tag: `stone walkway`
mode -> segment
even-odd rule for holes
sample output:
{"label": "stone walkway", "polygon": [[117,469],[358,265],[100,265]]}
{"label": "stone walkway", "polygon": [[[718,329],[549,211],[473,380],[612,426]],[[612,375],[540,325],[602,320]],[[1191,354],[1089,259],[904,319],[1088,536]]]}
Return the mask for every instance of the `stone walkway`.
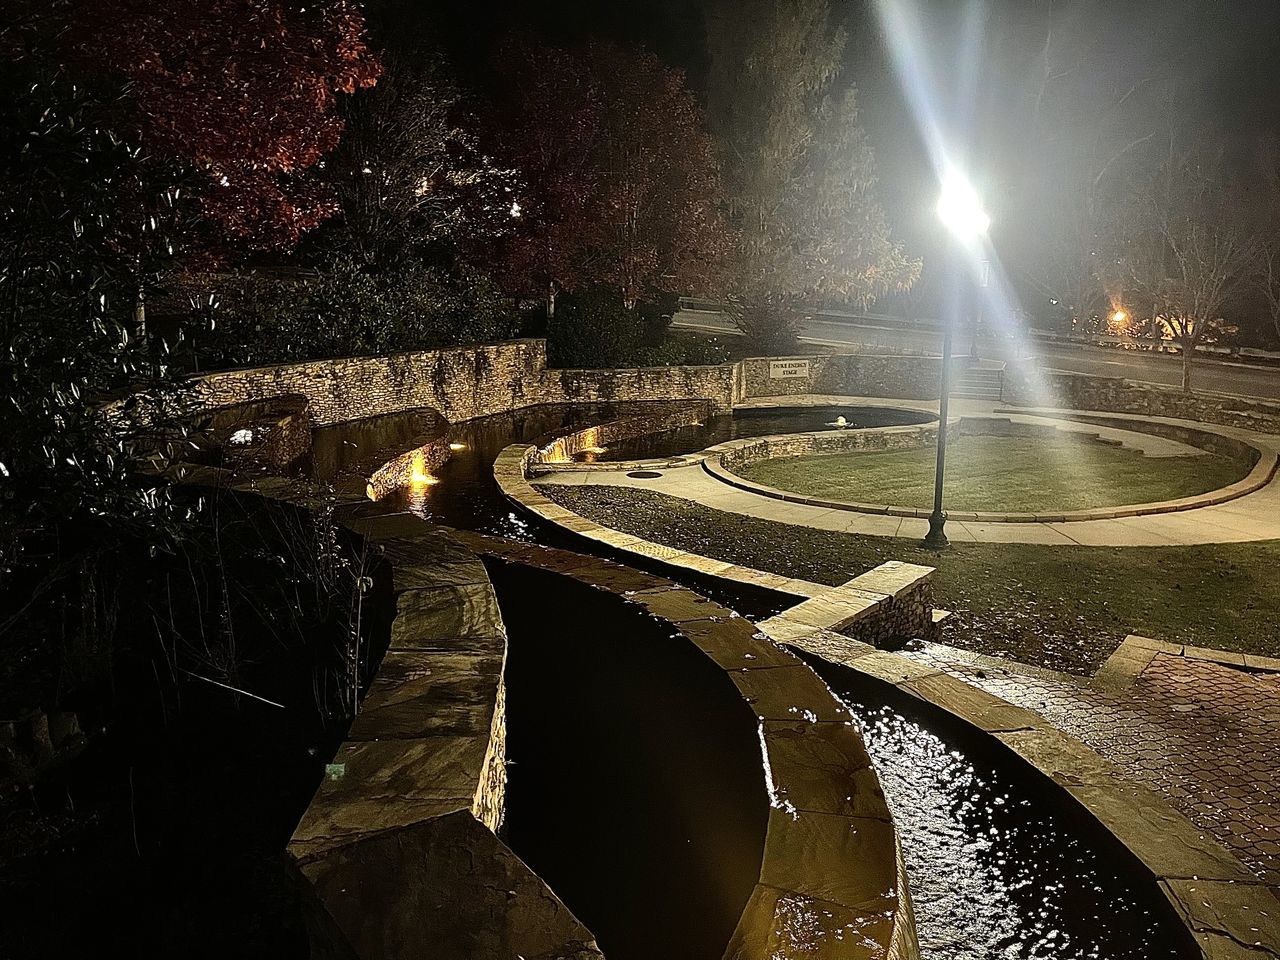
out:
{"label": "stone walkway", "polygon": [[[1280,482],[1273,480],[1260,490],[1226,503],[1178,512],[1109,519],[1057,522],[1048,521],[1015,523],[977,522],[954,516],[947,523],[947,535],[953,542],[1006,542],[1069,546],[1164,546],[1280,539]],[[928,528],[927,519],[852,512],[825,506],[786,502],[726,484],[707,472],[700,463],[660,470],[657,477],[632,477],[622,471],[576,471],[571,468],[537,476],[537,484],[587,484],[642,488],[699,503],[710,508],[800,526],[874,536],[922,539]],[[1049,418],[1015,415],[1015,419],[1035,420],[1106,435],[1135,447],[1149,447],[1153,456],[1174,456],[1182,444],[1125,431]],[[1245,441],[1269,452],[1280,453],[1280,437],[1227,427],[1209,428]],[[957,415],[993,415],[997,405],[969,402],[958,405]],[[864,398],[840,398],[845,405],[864,405]],[[901,406],[915,408],[928,405],[903,401]]]}
{"label": "stone walkway", "polygon": [[1159,648],[1128,685],[1100,689],[1081,678],[1045,671],[936,644],[900,652],[905,657],[940,670],[1005,700],[1034,711],[1121,766],[1131,778],[1150,787],[1191,820],[1228,846],[1268,885],[1280,890],[1280,672],[1256,672],[1180,652],[1182,647],[1133,639]]}

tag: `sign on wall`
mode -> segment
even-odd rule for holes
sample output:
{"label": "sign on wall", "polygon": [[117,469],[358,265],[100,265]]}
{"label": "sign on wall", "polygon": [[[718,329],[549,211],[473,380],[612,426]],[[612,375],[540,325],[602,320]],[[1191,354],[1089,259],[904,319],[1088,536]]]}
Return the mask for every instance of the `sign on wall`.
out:
{"label": "sign on wall", "polygon": [[776,360],[770,361],[770,379],[805,378],[810,378],[810,362],[807,358],[798,360]]}

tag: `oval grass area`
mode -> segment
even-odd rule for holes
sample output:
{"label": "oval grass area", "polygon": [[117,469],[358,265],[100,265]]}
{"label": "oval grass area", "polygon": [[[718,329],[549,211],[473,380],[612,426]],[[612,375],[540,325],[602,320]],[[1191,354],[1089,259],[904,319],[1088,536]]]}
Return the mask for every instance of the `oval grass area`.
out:
{"label": "oval grass area", "polygon": [[[947,442],[945,504],[948,510],[1020,513],[1079,510],[1141,504],[1203,494],[1240,480],[1250,471],[1250,464],[1212,454],[1148,457],[1137,451],[1106,444],[1090,437],[1008,437],[979,435],[958,437]],[[738,471],[747,480],[782,490],[830,500],[925,509],[932,507],[936,449],[931,445],[917,449],[850,453],[778,459],[759,463]]]}

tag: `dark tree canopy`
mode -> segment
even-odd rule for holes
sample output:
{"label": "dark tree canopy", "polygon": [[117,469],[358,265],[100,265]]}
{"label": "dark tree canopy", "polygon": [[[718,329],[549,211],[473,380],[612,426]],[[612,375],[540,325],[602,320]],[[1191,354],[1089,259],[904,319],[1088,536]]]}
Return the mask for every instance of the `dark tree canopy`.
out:
{"label": "dark tree canopy", "polygon": [[321,184],[304,173],[337,145],[343,127],[335,96],[373,86],[381,68],[364,40],[364,19],[359,7],[347,0],[319,0],[305,5],[278,0],[192,0],[166,5],[143,0],[78,0],[66,5],[68,55],[86,73],[107,72],[125,80],[134,114],[123,122],[145,151],[191,163],[204,175],[199,194],[203,210],[233,237],[263,247],[287,246],[335,212],[335,202]]}
{"label": "dark tree canopy", "polygon": [[716,159],[698,107],[681,74],[647,53],[599,41],[575,51],[523,44],[502,56],[508,106],[496,116],[494,135],[503,154],[518,170],[526,187],[518,198],[521,227],[504,252],[505,272],[520,294],[546,298],[552,312],[556,294],[597,282],[616,289],[628,307],[657,293],[705,293],[717,284],[728,240],[719,208],[720,188]]}
{"label": "dark tree canopy", "polygon": [[911,287],[921,269],[892,238],[877,196],[875,164],[871,145],[859,123],[854,90],[838,81],[846,37],[831,25],[827,0],[726,2],[713,4],[708,16],[708,43],[711,61],[709,119],[722,149],[731,223],[738,236],[736,287],[739,296],[752,303],[840,302],[864,306],[884,295]]}

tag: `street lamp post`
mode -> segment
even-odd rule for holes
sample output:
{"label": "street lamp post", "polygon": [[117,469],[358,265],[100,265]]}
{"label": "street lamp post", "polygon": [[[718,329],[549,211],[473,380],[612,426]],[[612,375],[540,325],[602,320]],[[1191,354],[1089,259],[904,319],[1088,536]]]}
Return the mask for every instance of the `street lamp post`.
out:
{"label": "street lamp post", "polygon": [[[957,172],[950,172],[943,182],[936,212],[951,235],[947,259],[949,267],[944,281],[958,288],[965,282],[965,256],[973,245],[984,236],[990,224],[990,219],[983,209],[976,192],[966,179]],[[929,530],[923,541],[925,546],[939,550],[949,544],[945,532],[946,515],[943,508],[943,497],[954,319],[950,314],[954,311],[944,310],[942,364],[940,379],[939,417],[933,510],[929,518]],[[953,291],[959,305],[964,302],[963,294],[957,289]]]}

